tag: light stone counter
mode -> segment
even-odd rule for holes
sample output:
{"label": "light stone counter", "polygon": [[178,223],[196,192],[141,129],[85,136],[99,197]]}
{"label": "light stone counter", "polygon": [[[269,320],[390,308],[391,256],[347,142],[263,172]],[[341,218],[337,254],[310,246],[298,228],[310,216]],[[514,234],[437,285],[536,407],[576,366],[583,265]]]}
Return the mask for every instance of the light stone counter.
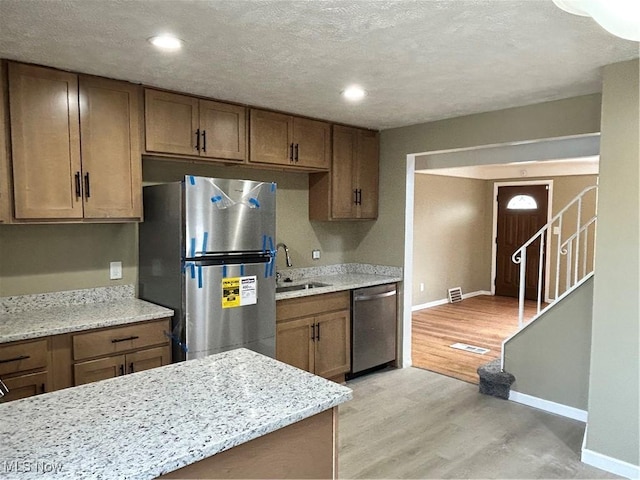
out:
{"label": "light stone counter", "polygon": [[245,349],[232,351],[33,397],[0,405],[0,469],[2,478],[43,478],[41,470],[47,470],[52,478],[150,479],[201,460],[341,404],[353,398],[350,389]]}
{"label": "light stone counter", "polygon": [[296,290],[288,292],[276,293],[276,300],[295,298],[341,291],[398,282],[402,281],[402,277],[395,275],[368,274],[362,273],[336,273],[334,274],[306,277],[302,280],[296,280],[290,283],[286,282],[279,282],[277,286],[284,286],[301,284],[309,282],[316,282],[328,284],[327,286],[319,287],[315,287],[310,289]]}
{"label": "light stone counter", "polygon": [[9,342],[98,328],[128,324],[148,320],[173,317],[173,310],[134,298],[119,298],[101,302],[46,306],[42,308],[35,308],[35,304],[24,310],[0,313],[0,344]]}

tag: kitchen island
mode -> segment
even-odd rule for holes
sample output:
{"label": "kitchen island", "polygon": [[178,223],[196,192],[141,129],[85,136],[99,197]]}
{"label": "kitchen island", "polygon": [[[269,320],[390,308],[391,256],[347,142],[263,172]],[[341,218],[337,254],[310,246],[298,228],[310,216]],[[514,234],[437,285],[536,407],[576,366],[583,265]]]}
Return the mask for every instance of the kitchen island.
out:
{"label": "kitchen island", "polygon": [[[0,405],[0,469],[2,478],[42,478],[43,471],[54,478],[114,478],[149,479],[173,472],[177,478],[227,477],[316,476],[314,472],[297,472],[291,459],[299,458],[301,466],[309,464],[305,456],[330,452],[330,464],[318,468],[336,478],[335,450],[336,446],[335,407],[351,399],[350,389],[245,349],[232,351],[46,394]],[[260,443],[261,437],[270,440]],[[215,462],[217,454],[222,462]]]}

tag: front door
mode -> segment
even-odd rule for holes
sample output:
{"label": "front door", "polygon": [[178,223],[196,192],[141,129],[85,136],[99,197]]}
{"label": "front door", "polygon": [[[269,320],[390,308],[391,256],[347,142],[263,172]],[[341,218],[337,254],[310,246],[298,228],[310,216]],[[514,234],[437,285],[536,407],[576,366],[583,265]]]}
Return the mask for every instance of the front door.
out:
{"label": "front door", "polygon": [[[548,211],[548,185],[523,185],[498,187],[497,232],[495,294],[502,296],[518,297],[519,291],[519,276],[520,266],[512,261],[512,255],[519,248],[547,223]],[[527,248],[525,292],[525,299],[537,300],[539,270],[541,261],[543,270],[542,277],[544,284],[544,252],[540,256],[540,239],[538,239]],[[540,285],[541,292],[545,285]]]}

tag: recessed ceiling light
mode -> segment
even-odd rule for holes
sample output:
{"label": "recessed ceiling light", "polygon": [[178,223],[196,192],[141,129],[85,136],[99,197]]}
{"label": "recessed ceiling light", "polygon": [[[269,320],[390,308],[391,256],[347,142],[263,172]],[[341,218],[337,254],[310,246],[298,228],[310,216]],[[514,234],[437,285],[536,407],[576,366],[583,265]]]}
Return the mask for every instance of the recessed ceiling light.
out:
{"label": "recessed ceiling light", "polygon": [[363,99],[367,94],[365,90],[359,86],[355,85],[347,88],[341,92],[342,96],[346,99],[350,101],[359,101]]}
{"label": "recessed ceiling light", "polygon": [[149,38],[148,41],[153,45],[159,49],[166,51],[176,51],[181,49],[183,41],[178,38],[172,35],[164,34],[165,35],[160,35]]}

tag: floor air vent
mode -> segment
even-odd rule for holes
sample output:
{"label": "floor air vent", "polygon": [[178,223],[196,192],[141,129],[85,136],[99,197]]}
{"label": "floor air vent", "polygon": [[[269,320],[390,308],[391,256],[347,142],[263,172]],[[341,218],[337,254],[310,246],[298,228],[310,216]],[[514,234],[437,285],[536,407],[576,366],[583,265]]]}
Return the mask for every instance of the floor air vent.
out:
{"label": "floor air vent", "polygon": [[452,345],[449,347],[454,348],[478,354],[482,354],[482,355],[487,353],[491,350],[484,348],[475,346],[461,343],[456,343]]}
{"label": "floor air vent", "polygon": [[462,294],[461,287],[456,287],[448,290],[449,301],[450,303],[454,303],[462,301]]}

